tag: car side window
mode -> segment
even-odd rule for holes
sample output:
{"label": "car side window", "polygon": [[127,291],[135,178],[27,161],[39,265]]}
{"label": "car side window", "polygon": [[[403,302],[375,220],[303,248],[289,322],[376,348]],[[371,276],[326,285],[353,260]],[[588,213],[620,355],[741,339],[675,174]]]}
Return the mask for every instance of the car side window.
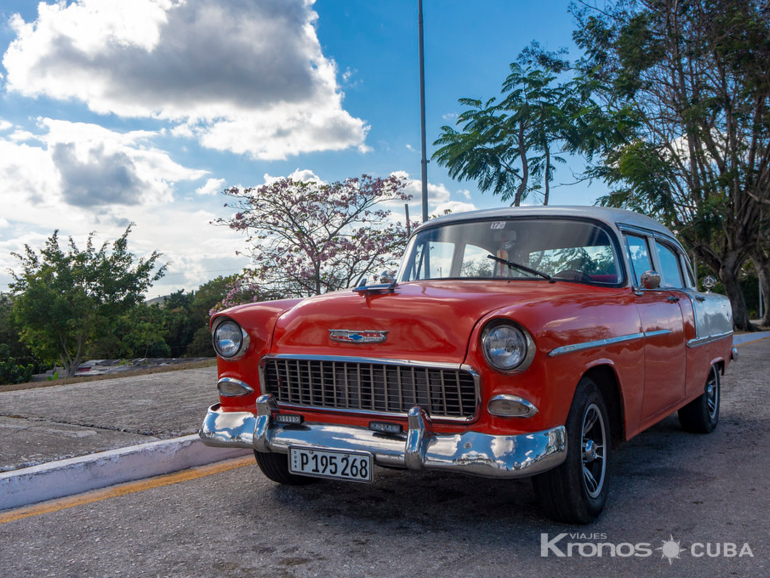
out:
{"label": "car side window", "polygon": [[680,288],[684,287],[683,277],[679,265],[679,259],[675,250],[666,245],[656,241],[656,245],[658,257],[661,267],[661,287],[676,288]]}
{"label": "car side window", "polygon": [[634,278],[634,283],[638,286],[642,274],[647,271],[653,269],[650,258],[647,242],[645,238],[634,235],[625,235],[630,259],[632,266]]}
{"label": "car side window", "polygon": [[696,288],[696,286],[693,275],[692,271],[688,262],[684,255],[680,255],[680,264],[684,273],[685,285],[690,288]]}

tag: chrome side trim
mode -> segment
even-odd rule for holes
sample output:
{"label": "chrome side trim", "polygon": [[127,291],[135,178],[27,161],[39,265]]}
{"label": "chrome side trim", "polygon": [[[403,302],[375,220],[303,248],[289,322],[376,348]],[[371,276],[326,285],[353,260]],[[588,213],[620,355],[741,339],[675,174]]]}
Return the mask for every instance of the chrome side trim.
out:
{"label": "chrome side trim", "polygon": [[554,349],[549,353],[549,357],[553,357],[597,347],[603,347],[609,345],[646,338],[672,333],[670,329],[643,332],[625,335],[601,340],[592,341],[564,346],[558,347]]}
{"label": "chrome side trim", "polygon": [[689,340],[687,343],[687,348],[693,348],[711,343],[716,341],[733,335],[733,331],[729,331]]}
{"label": "chrome side trim", "polygon": [[369,452],[377,465],[410,469],[443,470],[495,478],[519,478],[538,474],[558,466],[567,458],[567,435],[564,426],[527,434],[499,436],[470,431],[456,434],[434,434],[431,420],[423,408],[416,407],[409,410],[409,430],[401,435],[384,435],[364,427],[346,426],[305,422],[302,426],[278,424],[271,418],[276,409],[271,395],[258,397],[256,417],[252,412],[223,412],[218,404],[209,408],[199,436],[205,445],[217,447],[240,447],[265,452],[288,453],[290,446]]}
{"label": "chrome side trim", "polygon": [[670,334],[672,333],[672,331],[668,329],[664,329],[666,330],[659,330],[647,332],[644,333],[644,337],[647,338],[661,335]]}

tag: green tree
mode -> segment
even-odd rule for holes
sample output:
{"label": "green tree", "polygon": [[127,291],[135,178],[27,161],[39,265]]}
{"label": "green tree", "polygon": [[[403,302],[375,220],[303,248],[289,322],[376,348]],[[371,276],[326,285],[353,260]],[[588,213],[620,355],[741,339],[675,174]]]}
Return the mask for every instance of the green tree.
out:
{"label": "green tree", "polygon": [[13,301],[11,296],[4,293],[0,293],[0,344],[5,344],[8,348],[8,355],[17,359],[24,359],[27,361],[33,361],[33,356],[28,347],[21,342],[19,334],[19,330],[14,321],[13,314]]}
{"label": "green tree", "polygon": [[201,323],[193,314],[194,293],[186,293],[182,289],[168,296],[158,307],[162,310],[163,316],[162,323],[167,332],[165,339],[173,357],[182,357],[186,354],[188,346],[192,342],[195,331],[200,327]]}
{"label": "green tree", "polygon": [[535,42],[520,54],[516,62],[510,64],[510,73],[502,85],[503,100],[494,98],[484,101],[462,97],[458,103],[469,108],[459,116],[456,124],[460,130],[447,126],[441,127],[442,133],[433,144],[441,147],[432,155],[440,165],[448,167],[451,178],[476,181],[481,192],[487,190],[516,206],[533,193],[541,193],[544,205],[549,203],[550,190],[556,168],[555,163],[565,163],[562,153],[576,150],[582,122],[577,113],[584,114],[582,94],[571,82],[558,83],[559,75],[569,68],[569,62],[563,59],[564,51],[546,52]]}
{"label": "green tree", "polygon": [[172,357],[172,350],[168,342],[169,332],[167,312],[157,304],[149,305],[145,303],[139,303],[134,306],[121,317],[116,325],[120,329],[122,334],[119,344],[118,357],[123,358],[167,358]]}
{"label": "green tree", "polygon": [[657,0],[619,0],[598,6],[572,7],[579,25],[574,37],[586,56],[576,63],[584,82],[620,138],[594,142],[588,148],[599,158],[589,174],[608,183],[614,190],[600,202],[606,205],[627,207],[658,217],[677,233],[682,241],[719,277],[732,304],[736,328],[752,329],[738,278],[747,256],[751,253],[761,272],[768,267],[761,250],[762,206],[770,197],[770,78],[766,69],[770,58],[770,28],[766,3],[759,0],[694,0],[682,3]]}
{"label": "green tree", "polygon": [[166,272],[166,264],[155,269],[160,255],[156,250],[149,257],[137,259],[128,249],[129,226],[117,241],[104,243],[99,249],[93,243],[94,232],[89,236],[85,250],[79,249],[70,237],[67,249],[61,248],[56,230],[39,252],[25,245],[25,255],[14,254],[21,264],[21,273],[12,272],[14,280],[10,285],[14,300],[14,318],[20,329],[21,338],[40,358],[52,360],[58,359],[69,375],[73,375],[79,366],[90,343],[95,339],[108,332],[120,317],[143,300],[143,293]]}
{"label": "green tree", "polygon": [[10,356],[10,349],[5,343],[0,343],[0,385],[23,383],[30,381],[32,376],[34,366],[30,363],[25,365],[19,364],[15,358]]}

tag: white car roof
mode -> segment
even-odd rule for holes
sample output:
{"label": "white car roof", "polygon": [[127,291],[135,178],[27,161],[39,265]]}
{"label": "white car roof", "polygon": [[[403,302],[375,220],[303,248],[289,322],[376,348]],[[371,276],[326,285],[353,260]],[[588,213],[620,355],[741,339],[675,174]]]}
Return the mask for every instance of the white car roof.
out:
{"label": "white car roof", "polygon": [[635,212],[622,209],[590,206],[529,206],[525,207],[511,207],[471,211],[446,215],[433,219],[417,228],[415,232],[429,227],[472,220],[489,220],[497,218],[503,219],[513,217],[546,217],[555,218],[562,217],[581,218],[597,220],[606,224],[617,230],[623,226],[641,228],[665,235],[673,239],[677,238],[671,231],[652,218]]}

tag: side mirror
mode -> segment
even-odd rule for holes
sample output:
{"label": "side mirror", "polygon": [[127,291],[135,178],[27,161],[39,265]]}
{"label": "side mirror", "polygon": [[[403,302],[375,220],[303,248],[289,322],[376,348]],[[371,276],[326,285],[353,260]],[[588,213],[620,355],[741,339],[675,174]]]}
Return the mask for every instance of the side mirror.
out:
{"label": "side mirror", "polygon": [[379,279],[380,284],[388,284],[393,282],[395,278],[396,272],[395,270],[388,271],[386,270],[380,274]]}
{"label": "side mirror", "polygon": [[709,275],[703,279],[703,285],[706,290],[706,293],[710,293],[712,288],[716,285],[717,281],[714,277]]}
{"label": "side mirror", "polygon": [[640,281],[642,288],[649,290],[660,288],[661,278],[660,274],[652,270],[648,270],[642,274]]}

